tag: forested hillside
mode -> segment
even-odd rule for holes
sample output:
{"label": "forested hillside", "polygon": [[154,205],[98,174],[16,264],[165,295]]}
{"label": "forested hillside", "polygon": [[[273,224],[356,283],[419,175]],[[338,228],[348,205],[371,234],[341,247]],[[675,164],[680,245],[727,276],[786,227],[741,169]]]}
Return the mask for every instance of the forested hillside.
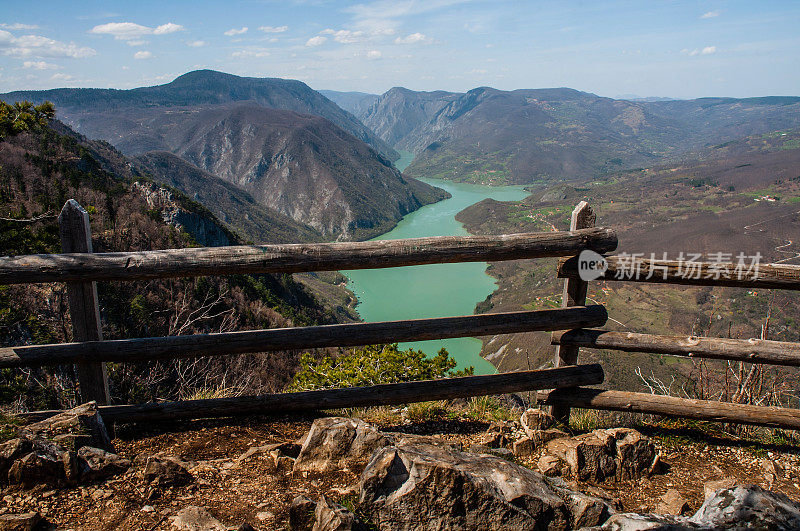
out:
{"label": "forested hillside", "polygon": [[[40,131],[25,133],[0,140],[0,255],[60,252],[56,217],[66,200],[74,197],[90,214],[94,252],[127,251],[239,243],[241,239],[204,207],[175,189],[150,179],[107,143],[90,141],[57,123]],[[335,319],[335,309],[327,308],[288,275],[237,275],[233,276],[98,284],[104,338],[146,337],[331,322]],[[137,402],[162,398],[278,389],[290,380],[297,364],[297,353],[270,353],[268,357],[261,355],[145,364],[109,364],[112,398],[122,402]],[[59,342],[72,340],[64,284],[44,284],[0,287],[0,341],[4,345]],[[75,402],[75,382],[71,366],[27,371],[5,368],[0,375],[0,402],[27,409],[61,407]]]}

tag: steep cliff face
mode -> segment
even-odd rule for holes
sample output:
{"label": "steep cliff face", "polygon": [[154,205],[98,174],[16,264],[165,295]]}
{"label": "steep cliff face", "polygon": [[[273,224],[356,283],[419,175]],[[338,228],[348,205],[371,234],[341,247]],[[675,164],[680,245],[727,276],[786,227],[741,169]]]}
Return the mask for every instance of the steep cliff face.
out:
{"label": "steep cliff face", "polygon": [[424,92],[411,91],[402,87],[394,87],[382,95],[357,116],[383,140],[389,144],[400,149],[412,150],[415,143],[413,132],[419,127],[429,122],[445,106],[459,98],[460,94],[442,91]]}
{"label": "steep cliff face", "polygon": [[153,182],[135,182],[131,185],[133,191],[139,193],[144,199],[149,210],[154,213],[158,212],[164,222],[190,235],[195,242],[202,246],[222,246],[237,244],[232,237],[231,233],[223,228],[219,222],[200,213],[187,210],[175,196],[172,190],[159,185]]}
{"label": "steep cliff face", "polygon": [[323,237],[315,230],[257,202],[248,192],[201,169],[169,152],[155,151],[138,156],[131,160],[140,172],[151,176],[158,181],[174,187],[193,199],[208,207],[221,221],[247,240],[257,243],[289,243],[321,241]]}
{"label": "steep cliff face", "polygon": [[171,152],[201,169],[230,183],[247,192],[260,204],[311,227],[326,238],[366,238],[389,230],[404,215],[424,205],[444,198],[446,193],[414,179],[403,176],[376,152],[327,120],[318,117],[271,109],[251,104],[216,106],[184,112],[149,111],[148,118],[149,130]]}

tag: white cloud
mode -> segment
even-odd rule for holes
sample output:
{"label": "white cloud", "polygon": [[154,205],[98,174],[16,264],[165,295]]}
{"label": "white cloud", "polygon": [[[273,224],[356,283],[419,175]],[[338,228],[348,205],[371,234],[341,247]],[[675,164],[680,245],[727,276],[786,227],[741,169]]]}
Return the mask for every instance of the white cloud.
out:
{"label": "white cloud", "polygon": [[194,41],[186,42],[187,46],[196,48],[206,46],[207,44],[208,43],[202,40],[196,40]]}
{"label": "white cloud", "polygon": [[6,29],[14,31],[15,30],[32,30],[39,29],[38,25],[25,24],[17,22],[12,24],[6,23],[0,23],[0,28]]}
{"label": "white cloud", "polygon": [[149,59],[153,57],[153,54],[149,51],[139,51],[135,53],[133,57],[138,60]]}
{"label": "white cloud", "polygon": [[243,34],[247,33],[248,29],[246,26],[239,29],[233,28],[224,32],[224,35],[229,36],[234,36]]}
{"label": "white cloud", "polygon": [[60,57],[83,58],[96,55],[96,51],[92,48],[79,46],[74,43],[65,43],[38,35],[24,35],[16,38],[10,33],[4,30],[0,30],[0,54],[17,57]]}
{"label": "white cloud", "polygon": [[111,35],[118,40],[135,40],[147,35],[161,35],[173,33],[185,30],[183,26],[171,22],[155,27],[149,27],[130,22],[113,22],[95,26],[88,33],[104,35]]}
{"label": "white cloud", "polygon": [[23,61],[23,68],[27,69],[44,70],[49,70],[62,68],[58,65],[54,64],[43,61]]}
{"label": "white cloud", "polygon": [[148,41],[144,40],[128,40],[124,41],[127,45],[133,47],[142,46],[148,44]]}
{"label": "white cloud", "polygon": [[267,33],[281,33],[286,31],[289,29],[288,26],[284,25],[282,26],[262,26],[258,28],[261,31]]}
{"label": "white cloud", "polygon": [[183,31],[185,29],[183,26],[169,22],[165,24],[158,26],[153,30],[153,34],[158,35],[174,33],[179,31]]}
{"label": "white cloud", "polygon": [[237,51],[232,53],[231,56],[235,58],[261,58],[266,57],[270,55],[269,51],[262,48],[253,47],[246,49]]}
{"label": "white cloud", "polygon": [[322,31],[320,34],[331,35],[334,41],[345,44],[350,44],[360,42],[366,39],[365,31],[355,30],[334,30],[329,28]]}
{"label": "white cloud", "polygon": [[474,69],[469,72],[471,74],[477,74],[482,75],[487,73],[487,70],[483,69]]}
{"label": "white cloud", "polygon": [[399,37],[395,39],[395,43],[400,44],[420,44],[418,43],[429,44],[434,40],[421,33],[417,32],[408,35],[405,37]]}
{"label": "white cloud", "polygon": [[74,79],[75,78],[71,75],[63,73],[55,73],[51,78],[51,80],[69,81]]}
{"label": "white cloud", "polygon": [[382,52],[377,50],[372,50],[367,52],[366,57],[371,60],[375,60],[383,58],[382,57]]}
{"label": "white cloud", "polygon": [[327,38],[323,36],[316,36],[306,40],[308,41],[304,44],[308,47],[314,47],[319,46],[326,42]]}
{"label": "white cloud", "polygon": [[716,46],[707,46],[701,49],[687,49],[685,48],[681,50],[681,53],[685,55],[694,56],[701,55],[699,54],[706,55],[713,54],[717,52]]}
{"label": "white cloud", "polygon": [[721,13],[720,11],[709,11],[700,16],[701,19],[705,19],[714,18],[718,17]]}

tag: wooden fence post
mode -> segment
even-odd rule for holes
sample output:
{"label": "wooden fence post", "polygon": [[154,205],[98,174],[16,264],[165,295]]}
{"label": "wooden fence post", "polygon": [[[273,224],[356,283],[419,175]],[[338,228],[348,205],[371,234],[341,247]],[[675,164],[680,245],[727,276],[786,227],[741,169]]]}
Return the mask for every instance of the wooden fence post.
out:
{"label": "wooden fence post", "polygon": [[[588,283],[578,278],[565,279],[562,300],[562,307],[577,306],[582,306],[586,304],[586,298],[588,287]],[[596,216],[587,202],[581,201],[572,212],[570,227],[571,231],[587,228],[595,227]],[[578,362],[579,346],[560,345],[556,347],[554,364],[557,368],[567,365],[574,365]],[[570,407],[562,405],[553,405],[551,412],[554,417],[565,424],[569,424]]]}
{"label": "wooden fence post", "polygon": [[[100,321],[96,282],[68,282],[67,289],[74,341],[81,342],[102,340],[102,331]],[[76,200],[70,199],[65,204],[58,218],[60,238],[63,253],[92,253],[91,232],[88,213]],[[99,404],[109,404],[110,400],[106,368],[104,363],[80,363],[76,364],[79,385],[80,397],[83,402],[95,401]]]}

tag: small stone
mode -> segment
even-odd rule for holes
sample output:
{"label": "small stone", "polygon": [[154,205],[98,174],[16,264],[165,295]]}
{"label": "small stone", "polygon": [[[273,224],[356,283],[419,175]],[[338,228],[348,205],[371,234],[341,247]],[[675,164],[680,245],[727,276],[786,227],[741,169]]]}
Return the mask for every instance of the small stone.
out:
{"label": "small stone", "polygon": [[669,489],[660,499],[660,501],[656,509],[656,513],[662,514],[681,515],[689,511],[689,506],[685,498],[676,489]]}
{"label": "small stone", "polygon": [[143,475],[145,481],[162,487],[171,486],[181,486],[189,484],[193,481],[193,477],[182,463],[173,458],[166,458],[162,459],[152,456],[147,459]]}
{"label": "small stone", "polygon": [[553,477],[562,475],[562,469],[561,460],[557,457],[545,454],[546,455],[541,456],[536,466],[543,475]]}
{"label": "small stone", "polygon": [[141,510],[143,511],[141,512],[150,513],[155,511],[154,507],[150,505],[144,505]]}
{"label": "small stone", "polygon": [[29,513],[15,514],[8,514],[0,516],[0,531],[31,531],[37,527],[42,521],[41,515],[37,512],[27,512]]}
{"label": "small stone", "polygon": [[764,471],[767,477],[769,483],[773,483],[778,479],[783,477],[785,472],[783,468],[779,463],[772,459],[759,459],[759,464]]}
{"label": "small stone", "polygon": [[218,520],[211,515],[206,509],[194,506],[188,506],[178,512],[175,516],[170,519],[175,528],[185,531],[226,531],[227,528]]}
{"label": "small stone", "polygon": [[292,502],[289,511],[289,528],[293,531],[310,531],[313,526],[315,518],[315,510],[316,504],[310,499],[304,496],[296,496]]}
{"label": "small stone", "polygon": [[555,425],[556,421],[552,416],[540,409],[536,408],[531,408],[523,412],[520,418],[520,424],[529,438],[535,440],[533,433],[534,432],[548,429]]}
{"label": "small stone", "polygon": [[315,513],[315,521],[313,527],[313,531],[351,531],[359,528],[359,524],[355,515],[344,507],[338,504],[329,502],[323,495],[316,506]]}
{"label": "small stone", "polygon": [[524,437],[514,442],[512,447],[514,456],[517,457],[530,456],[533,452],[535,450],[535,446],[532,439],[528,437]]}
{"label": "small stone", "polygon": [[718,480],[708,481],[704,483],[704,494],[705,500],[712,498],[719,490],[728,489],[735,487],[737,483],[736,479],[732,477],[728,477]]}

